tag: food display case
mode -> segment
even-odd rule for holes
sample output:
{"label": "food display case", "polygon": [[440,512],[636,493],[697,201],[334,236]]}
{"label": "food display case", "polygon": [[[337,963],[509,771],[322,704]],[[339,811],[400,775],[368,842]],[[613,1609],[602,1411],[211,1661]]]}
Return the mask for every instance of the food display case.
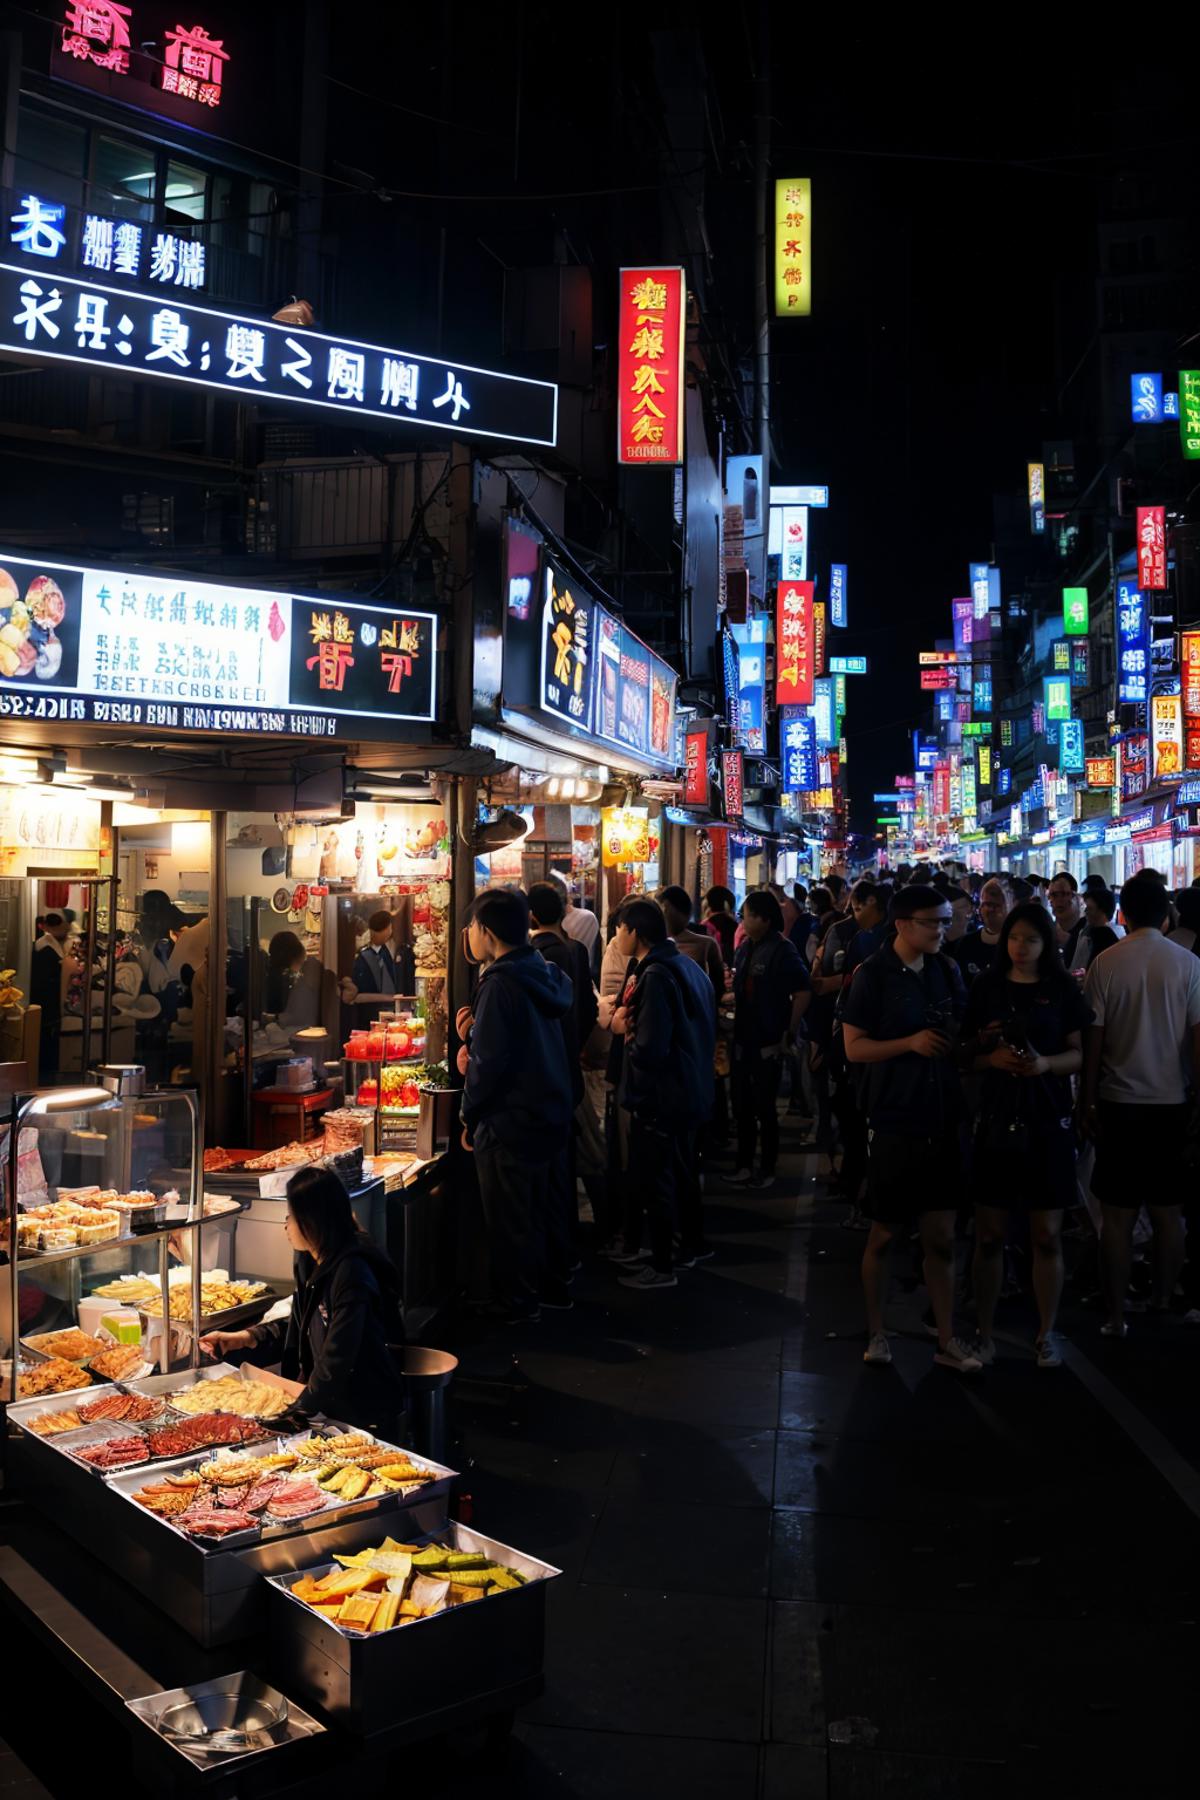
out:
{"label": "food display case", "polygon": [[[162,1325],[172,1314],[170,1275],[173,1265],[189,1271],[190,1303],[173,1311],[198,1318],[207,1232],[217,1233],[240,1208],[238,1201],[215,1198],[206,1205],[201,1184],[197,1101],[190,1089],[148,1090],[140,1065],[102,1067],[96,1086],[48,1090],[12,1107],[0,1130],[4,1177],[4,1205],[0,1223],[0,1355],[3,1359],[0,1403],[92,1386],[105,1372],[91,1367],[96,1358],[120,1345],[142,1347],[145,1359],[164,1372],[199,1360],[194,1335]],[[135,1310],[109,1298],[114,1284],[136,1278],[146,1299],[156,1291],[160,1318],[157,1330]]]}
{"label": "food display case", "polygon": [[374,1121],[373,1147],[376,1154],[415,1148],[422,1090],[426,1078],[427,1046],[426,1000],[419,995],[393,997],[391,1010],[378,1012],[369,1027],[354,1027],[344,1045],[343,1080],[346,1105]]}

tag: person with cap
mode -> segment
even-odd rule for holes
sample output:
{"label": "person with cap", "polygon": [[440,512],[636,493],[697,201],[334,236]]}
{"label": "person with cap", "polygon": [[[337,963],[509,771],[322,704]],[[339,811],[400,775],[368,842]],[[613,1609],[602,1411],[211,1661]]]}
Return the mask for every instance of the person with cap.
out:
{"label": "person with cap", "polygon": [[967,998],[959,966],[941,948],[951,917],[951,903],[930,886],[914,885],[898,891],[889,910],[896,937],[858,967],[842,1005],[842,1034],[847,1063],[861,1071],[860,1102],[868,1124],[868,1178],[864,1213],[872,1221],[861,1264],[869,1339],[864,1361],[881,1366],[892,1360],[883,1322],[892,1240],[918,1228],[924,1253],[923,1272],[937,1328],[935,1363],[960,1373],[979,1373],[983,1363],[953,1331],[955,1208],[934,1197],[954,1195],[961,1187],[962,1165],[960,1138],[964,1106],[953,1052]]}

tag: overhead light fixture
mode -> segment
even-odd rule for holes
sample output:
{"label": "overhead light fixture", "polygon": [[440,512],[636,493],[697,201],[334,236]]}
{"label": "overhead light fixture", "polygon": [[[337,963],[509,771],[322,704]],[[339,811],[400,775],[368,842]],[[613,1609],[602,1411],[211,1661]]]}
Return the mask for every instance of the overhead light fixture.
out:
{"label": "overhead light fixture", "polygon": [[314,324],[315,316],[313,308],[307,300],[293,296],[290,301],[272,315],[274,322],[300,327],[310,327]]}
{"label": "overhead light fixture", "polygon": [[495,819],[478,827],[474,836],[474,854],[478,856],[490,854],[498,850],[514,847],[528,837],[533,827],[533,819],[506,807],[501,810]]}

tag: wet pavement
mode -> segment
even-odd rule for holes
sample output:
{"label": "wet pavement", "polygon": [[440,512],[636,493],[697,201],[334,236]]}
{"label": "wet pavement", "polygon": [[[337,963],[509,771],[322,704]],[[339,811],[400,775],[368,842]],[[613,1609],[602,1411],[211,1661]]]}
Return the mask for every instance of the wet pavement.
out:
{"label": "wet pavement", "polygon": [[1200,1329],[1135,1320],[1123,1345],[1099,1338],[1099,1315],[1067,1300],[1068,1367],[1038,1371],[1031,1355],[1033,1312],[1019,1295],[1001,1304],[1001,1361],[975,1380],[933,1367],[913,1259],[897,1253],[891,1312],[893,1366],[865,1368],[857,1271],[863,1240],[826,1189],[827,1162],[793,1148],[773,1191],[748,1194],[709,1177],[705,1205],[716,1259],[683,1275],[675,1292],[634,1295],[589,1261],[577,1281],[577,1306],[517,1335],[463,1345],[454,1450],[479,1528],[563,1568],[548,1597],[547,1693],[520,1717],[507,1769],[437,1784],[445,1794],[596,1797],[688,1794],[691,1800],[936,1800],[1021,1794],[1174,1796],[1196,1791],[1191,1711],[1199,1638],[1195,1577],[1200,1481],[1195,1470]]}

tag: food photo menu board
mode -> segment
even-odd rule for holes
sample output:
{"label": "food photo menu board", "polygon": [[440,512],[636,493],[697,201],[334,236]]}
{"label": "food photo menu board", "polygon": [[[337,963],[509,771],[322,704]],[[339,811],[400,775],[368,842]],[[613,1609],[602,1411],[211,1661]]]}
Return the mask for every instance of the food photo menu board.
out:
{"label": "food photo menu board", "polygon": [[156,727],[169,729],[389,738],[405,723],[428,723],[435,715],[437,692],[436,620],[432,614],[332,597],[312,597],[199,581],[173,571],[103,569],[0,553],[0,716]]}

